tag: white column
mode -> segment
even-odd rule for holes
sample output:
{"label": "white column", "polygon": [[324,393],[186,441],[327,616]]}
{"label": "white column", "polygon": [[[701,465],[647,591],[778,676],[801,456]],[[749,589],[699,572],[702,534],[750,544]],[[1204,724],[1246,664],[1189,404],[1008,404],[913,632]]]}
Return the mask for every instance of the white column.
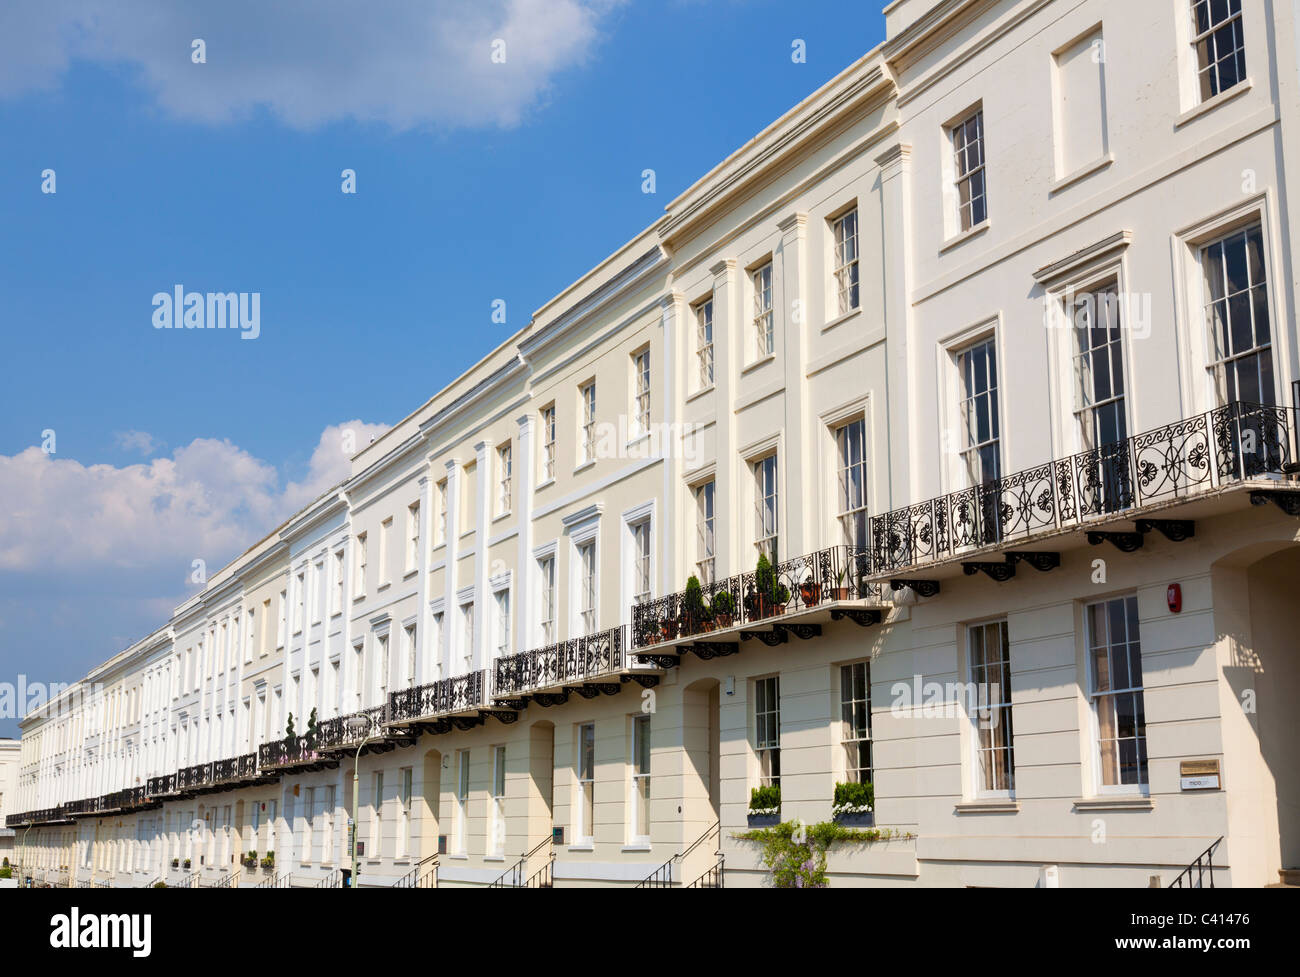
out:
{"label": "white column", "polygon": [[435,483],[432,474],[432,457],[426,460],[426,472],[419,480],[420,500],[418,536],[418,555],[419,577],[418,596],[419,606],[418,617],[416,682],[421,685],[430,681],[434,671],[431,665],[431,657],[438,650],[429,643],[431,623],[430,602],[430,561]]}
{"label": "white column", "polygon": [[476,530],[476,547],[474,593],[474,643],[472,668],[486,668],[491,654],[490,636],[491,611],[487,605],[492,598],[489,585],[490,565],[488,538],[496,477],[493,441],[485,439],[475,445],[477,476],[477,499],[466,501],[475,506]]}
{"label": "white column", "polygon": [[715,511],[719,516],[715,522],[715,572],[719,579],[744,569],[741,552],[746,540],[743,519],[753,517],[749,509],[741,505],[741,492],[737,476],[739,461],[736,457],[736,422],[733,407],[740,369],[744,362],[742,342],[745,336],[736,263],[732,258],[712,265],[710,270],[714,277],[715,394],[717,406],[716,437]]}
{"label": "white column", "polygon": [[811,422],[807,415],[806,342],[810,304],[806,280],[806,213],[796,212],[781,221],[780,274],[775,285],[782,317],[785,427],[782,456],[778,462],[778,530],[781,534],[778,556],[783,559],[810,552],[815,546],[810,523],[813,508],[804,497],[805,473],[816,472],[810,436]]}
{"label": "white column", "polygon": [[456,567],[459,547],[460,465],[458,458],[451,458],[446,461],[447,503],[445,591],[444,596],[444,650],[443,675],[450,677],[459,673],[452,664],[461,661],[460,648],[462,633],[458,620],[459,608],[456,602]]}

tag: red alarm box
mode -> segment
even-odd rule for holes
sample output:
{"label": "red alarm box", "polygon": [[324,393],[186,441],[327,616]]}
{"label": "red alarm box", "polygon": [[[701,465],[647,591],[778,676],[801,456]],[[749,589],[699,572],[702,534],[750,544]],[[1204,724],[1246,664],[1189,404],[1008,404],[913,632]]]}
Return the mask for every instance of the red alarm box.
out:
{"label": "red alarm box", "polygon": [[1172,613],[1180,613],[1182,606],[1182,596],[1181,585],[1177,583],[1173,583],[1168,586],[1167,591],[1167,602],[1169,609]]}

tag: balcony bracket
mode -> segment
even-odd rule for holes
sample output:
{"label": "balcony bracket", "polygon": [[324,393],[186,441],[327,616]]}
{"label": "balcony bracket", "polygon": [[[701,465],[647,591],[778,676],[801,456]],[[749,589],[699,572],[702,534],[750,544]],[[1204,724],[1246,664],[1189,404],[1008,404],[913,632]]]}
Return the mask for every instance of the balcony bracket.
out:
{"label": "balcony bracket", "polygon": [[1135,527],[1138,533],[1145,535],[1153,530],[1158,531],[1172,542],[1181,542],[1195,536],[1195,524],[1193,520],[1140,519],[1135,521]]}
{"label": "balcony bracket", "polygon": [[883,616],[881,610],[871,609],[843,608],[832,608],[831,613],[831,620],[836,621],[848,618],[861,627],[869,627],[881,623]]}
{"label": "balcony bracket", "polygon": [[756,638],[766,645],[773,647],[788,642],[788,633],[783,630],[762,631],[742,630],[740,634],[741,641],[745,641]]}
{"label": "balcony bracket", "polygon": [[1300,516],[1300,493],[1282,492],[1260,490],[1250,492],[1250,500],[1253,505],[1264,505],[1271,502],[1288,515]]}
{"label": "balcony bracket", "polygon": [[1000,562],[962,562],[963,572],[969,577],[982,572],[995,581],[1000,582],[1005,582],[1015,576],[1015,563],[1010,561]]}
{"label": "balcony bracket", "polygon": [[507,697],[503,698],[499,697],[495,698],[495,703],[511,711],[521,711],[526,707],[528,700],[527,696],[519,697]]}
{"label": "balcony bracket", "polygon": [[491,715],[503,724],[510,725],[516,723],[519,717],[519,713],[513,709],[505,710],[495,709],[497,710],[490,710],[487,714]]}
{"label": "balcony bracket", "polygon": [[1138,532],[1123,532],[1089,531],[1086,536],[1090,545],[1100,545],[1105,542],[1109,542],[1122,552],[1128,553],[1133,552],[1143,546],[1144,536]]}
{"label": "balcony bracket", "polygon": [[467,731],[478,726],[484,725],[485,719],[482,713],[472,717],[460,716],[451,717],[451,721],[454,727],[461,731]]}
{"label": "balcony bracket", "polygon": [[537,693],[533,697],[537,704],[546,707],[562,704],[568,701],[571,693],[570,689],[566,688],[560,692],[552,693]]}
{"label": "balcony bracket", "polygon": [[[643,662],[647,663],[666,670],[676,667],[680,664],[680,657],[677,655],[668,655],[637,653],[636,657]],[[636,677],[638,680],[642,677]]]}
{"label": "balcony bracket", "polygon": [[792,634],[804,641],[821,635],[822,631],[820,624],[802,623],[779,623],[774,625],[774,629]]}
{"label": "balcony bracket", "polygon": [[1005,555],[1008,562],[1013,563],[1022,562],[1026,563],[1038,571],[1047,572],[1060,566],[1061,560],[1059,552],[1029,551],[1008,551]]}
{"label": "balcony bracket", "polygon": [[[686,647],[692,651],[702,660],[710,660],[717,657],[722,657],[737,653],[739,649],[737,645],[724,642],[713,642],[703,641]],[[748,632],[741,632],[742,640]]]}
{"label": "balcony bracket", "polygon": [[621,682],[634,682],[642,687],[646,689],[656,687],[659,683],[660,677],[656,675],[630,674],[621,675]]}
{"label": "balcony bracket", "polygon": [[919,597],[932,597],[940,593],[940,582],[932,580],[895,580],[890,581],[891,589],[896,592],[906,587],[911,587]]}

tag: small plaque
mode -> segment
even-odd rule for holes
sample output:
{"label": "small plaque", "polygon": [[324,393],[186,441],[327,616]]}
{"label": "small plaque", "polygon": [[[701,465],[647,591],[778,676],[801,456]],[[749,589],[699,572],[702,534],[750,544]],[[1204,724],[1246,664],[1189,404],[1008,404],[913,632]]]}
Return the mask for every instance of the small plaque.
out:
{"label": "small plaque", "polygon": [[1198,760],[1180,761],[1180,790],[1220,790],[1220,768],[1218,759],[1211,760]]}

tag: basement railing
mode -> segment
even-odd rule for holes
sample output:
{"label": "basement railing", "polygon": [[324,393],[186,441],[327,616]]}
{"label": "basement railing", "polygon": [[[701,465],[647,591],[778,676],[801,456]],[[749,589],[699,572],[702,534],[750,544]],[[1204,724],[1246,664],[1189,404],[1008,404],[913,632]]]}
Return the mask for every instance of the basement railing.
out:
{"label": "basement railing", "polygon": [[683,862],[685,858],[708,839],[718,834],[720,830],[720,822],[714,822],[710,827],[682,852],[674,855],[649,876],[637,885],[636,888],[671,888],[677,884],[674,879],[674,866]]}
{"label": "basement railing", "polygon": [[438,855],[434,854],[422,859],[407,873],[393,883],[392,888],[436,888],[439,864]]}
{"label": "basement railing", "polygon": [[488,887],[511,887],[544,888],[553,887],[553,863],[556,856],[553,846],[548,854],[546,864],[538,871],[528,875],[527,870],[530,859],[537,854],[545,847],[553,844],[554,839],[553,835],[548,835],[522,856],[520,860],[493,882]]}
{"label": "basement railing", "polygon": [[1179,888],[1188,887],[1192,888],[1215,887],[1214,882],[1212,857],[1214,853],[1223,840],[1221,835],[1185,869],[1174,880],[1168,887],[1173,888]]}

